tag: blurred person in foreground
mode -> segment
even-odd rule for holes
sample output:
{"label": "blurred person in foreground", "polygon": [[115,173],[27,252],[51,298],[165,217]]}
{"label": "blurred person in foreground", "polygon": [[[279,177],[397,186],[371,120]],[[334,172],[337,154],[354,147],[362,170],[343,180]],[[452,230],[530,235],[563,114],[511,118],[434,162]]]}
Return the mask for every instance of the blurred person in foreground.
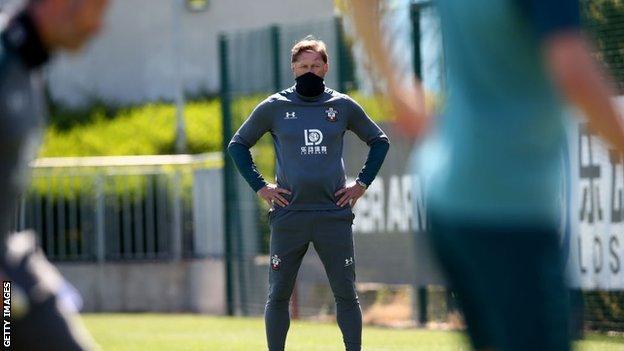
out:
{"label": "blurred person in foreground", "polygon": [[[310,243],[314,246],[324,266],[336,303],[336,316],[347,351],[361,350],[362,316],[355,283],[355,260],[352,227],[354,216],[352,208],[376,177],[389,148],[388,138],[357,103],[347,95],[326,87],[323,80],[329,68],[326,46],[322,41],[308,37],[294,45],[291,51],[291,67],[296,83],[290,88],[272,95],[258,105],[233,137],[228,149],[240,172],[256,193],[272,207],[269,215],[271,268],[269,272],[269,291],[265,314],[267,340],[269,351],[283,351],[290,323],[289,304],[300,265]],[[370,147],[365,164],[355,181],[346,183],[343,155],[344,133],[351,131]],[[255,166],[249,149],[268,131],[273,137],[277,161],[276,170],[276,185],[266,182]]]}
{"label": "blurred person in foreground", "polygon": [[425,178],[431,242],[452,288],[457,292],[473,347],[480,350],[569,350],[568,307],[563,265],[558,238],[560,163],[565,137],[565,102],[572,103],[582,111],[591,128],[618,150],[624,152],[624,128],[611,100],[614,93],[608,79],[594,60],[579,27],[579,3],[573,0],[437,0],[436,4],[441,18],[448,86],[444,110],[428,131],[429,118],[425,109],[422,89],[417,81],[413,88],[400,82],[389,57],[384,34],[380,28],[380,0],[353,0],[347,2],[358,33],[379,76],[384,79],[399,129],[415,139],[428,134],[421,150],[419,170]]}
{"label": "blurred person in foreground", "polygon": [[11,224],[17,205],[17,200],[27,186],[29,177],[28,164],[36,155],[45,121],[46,110],[41,68],[56,50],[78,50],[99,30],[107,0],[34,0],[2,13],[0,42],[0,187],[2,194],[0,201],[0,274],[5,282],[11,282],[10,350],[41,350],[86,350],[94,348],[92,341],[72,314],[76,299],[75,292],[47,260],[39,247],[32,232],[10,234]]}

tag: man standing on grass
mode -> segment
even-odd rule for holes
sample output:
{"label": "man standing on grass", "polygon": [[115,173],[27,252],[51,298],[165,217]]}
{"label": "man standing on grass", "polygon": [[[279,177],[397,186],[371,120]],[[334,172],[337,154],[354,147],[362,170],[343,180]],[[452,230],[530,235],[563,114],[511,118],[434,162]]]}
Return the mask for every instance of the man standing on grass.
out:
{"label": "man standing on grass", "polygon": [[[322,41],[308,37],[294,45],[291,51],[291,66],[296,82],[293,87],[272,95],[258,105],[236,133],[227,149],[242,175],[253,189],[272,207],[269,213],[269,224],[271,229],[270,248],[269,292],[265,313],[266,329],[269,351],[284,351],[286,336],[290,325],[289,303],[298,270],[311,241],[325,268],[336,303],[337,319],[347,351],[361,350],[362,317],[355,285],[355,268],[352,226],[354,216],[351,209],[375,178],[386,156],[389,146],[388,138],[355,101],[348,96],[325,87],[324,78],[329,68],[326,47]],[[351,130],[371,148],[363,168],[354,182],[347,184],[342,156],[344,132]],[[276,172],[277,184],[267,183],[254,165],[249,149],[267,132],[272,134],[277,159]]]}

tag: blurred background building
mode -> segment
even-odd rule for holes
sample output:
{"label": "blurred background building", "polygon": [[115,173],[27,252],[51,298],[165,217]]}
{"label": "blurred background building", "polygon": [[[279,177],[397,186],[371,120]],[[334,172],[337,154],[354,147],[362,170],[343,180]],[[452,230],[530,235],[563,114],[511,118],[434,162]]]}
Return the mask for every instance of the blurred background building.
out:
{"label": "blurred background building", "polygon": [[[51,96],[55,101],[74,106],[100,101],[121,104],[133,104],[149,101],[174,99],[177,75],[182,79],[184,92],[189,96],[214,95],[219,89],[219,65],[218,36],[220,32],[256,29],[274,24],[298,24],[329,19],[334,16],[334,4],[332,0],[308,1],[285,1],[273,0],[261,1],[229,0],[190,1],[184,0],[112,0],[105,26],[100,36],[82,53],[75,55],[62,55],[50,66],[49,79]],[[262,59],[266,52],[251,51],[244,54],[240,59],[251,63]]]}

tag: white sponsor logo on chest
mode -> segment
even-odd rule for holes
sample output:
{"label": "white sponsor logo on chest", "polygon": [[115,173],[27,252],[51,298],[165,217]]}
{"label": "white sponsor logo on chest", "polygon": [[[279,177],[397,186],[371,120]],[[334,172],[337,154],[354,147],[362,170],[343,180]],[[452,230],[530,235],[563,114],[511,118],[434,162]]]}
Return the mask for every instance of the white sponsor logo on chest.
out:
{"label": "white sponsor logo on chest", "polygon": [[314,155],[327,154],[327,147],[322,145],[323,139],[323,133],[318,129],[304,129],[304,144],[306,145],[301,147],[301,155]]}

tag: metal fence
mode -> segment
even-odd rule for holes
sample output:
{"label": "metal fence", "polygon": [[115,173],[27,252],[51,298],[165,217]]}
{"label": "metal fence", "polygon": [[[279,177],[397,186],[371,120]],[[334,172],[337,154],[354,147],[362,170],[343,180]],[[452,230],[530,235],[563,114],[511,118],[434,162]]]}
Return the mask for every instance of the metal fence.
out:
{"label": "metal fence", "polygon": [[[205,242],[202,236],[207,235],[206,228],[197,228],[207,213],[201,213],[205,206],[202,201],[194,201],[194,193],[204,170],[221,166],[221,155],[217,153],[194,156],[142,156],[39,159],[33,165],[32,185],[27,193],[23,195],[15,220],[15,230],[34,229],[39,236],[42,247],[49,258],[56,261],[99,261],[155,259],[179,259],[183,257],[195,257],[206,253],[206,247],[197,244]],[[221,189],[220,184],[212,184],[218,193]]]}

